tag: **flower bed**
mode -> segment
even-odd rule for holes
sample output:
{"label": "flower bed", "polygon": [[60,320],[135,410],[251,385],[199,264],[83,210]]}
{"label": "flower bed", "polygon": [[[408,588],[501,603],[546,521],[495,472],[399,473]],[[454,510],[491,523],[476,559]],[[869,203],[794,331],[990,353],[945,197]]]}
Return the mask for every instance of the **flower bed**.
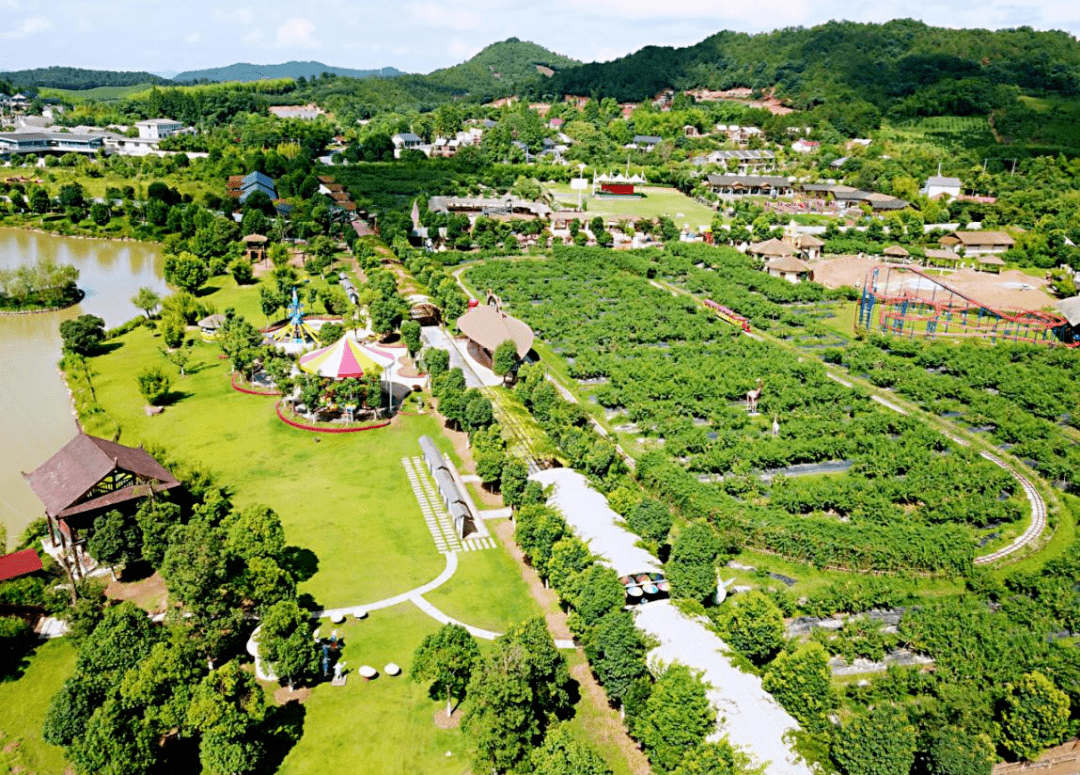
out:
{"label": "flower bed", "polygon": [[311,425],[294,420],[288,417],[282,407],[280,400],[275,407],[278,416],[281,421],[292,427],[310,432],[327,433],[349,433],[366,431],[385,427],[391,424],[391,420],[382,420],[369,425],[342,427],[337,427],[326,425]]}

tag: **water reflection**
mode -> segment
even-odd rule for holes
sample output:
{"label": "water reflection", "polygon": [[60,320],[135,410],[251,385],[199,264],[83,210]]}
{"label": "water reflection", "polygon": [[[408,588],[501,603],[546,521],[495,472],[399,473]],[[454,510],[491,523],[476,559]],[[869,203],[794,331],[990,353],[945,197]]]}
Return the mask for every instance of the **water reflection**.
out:
{"label": "water reflection", "polygon": [[21,472],[35,469],[76,433],[67,391],[55,367],[60,355],[59,323],[84,313],[101,316],[112,327],[142,313],[129,301],[140,287],[148,286],[160,294],[166,294],[160,249],[154,245],[65,238],[14,229],[0,229],[0,267],[13,268],[45,258],[76,266],[80,272],[79,286],[86,290],[86,297],[75,307],[58,312],[32,315],[0,316],[0,397],[4,401],[0,418],[0,520],[7,528],[9,544],[13,543],[27,523],[43,514],[42,507],[23,482]]}

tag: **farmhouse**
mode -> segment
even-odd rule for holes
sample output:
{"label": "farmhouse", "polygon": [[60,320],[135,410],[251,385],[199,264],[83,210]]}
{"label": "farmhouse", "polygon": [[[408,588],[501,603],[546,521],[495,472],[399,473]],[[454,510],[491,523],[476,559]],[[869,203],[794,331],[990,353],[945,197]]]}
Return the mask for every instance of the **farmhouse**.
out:
{"label": "farmhouse", "polygon": [[138,130],[140,139],[149,140],[159,140],[181,132],[184,128],[184,123],[166,118],[156,118],[137,122],[135,125]]}
{"label": "farmhouse", "polygon": [[722,197],[757,196],[775,197],[792,195],[793,191],[792,185],[787,178],[775,176],[761,176],[723,174],[707,176],[708,183],[715,193]]}
{"label": "farmhouse", "polygon": [[998,231],[957,231],[946,235],[939,240],[942,246],[958,249],[963,248],[965,254],[969,256],[989,255],[1002,253],[1010,249],[1015,245],[1015,241],[1008,234]]}
{"label": "farmhouse", "polygon": [[723,164],[729,170],[734,169],[739,175],[744,175],[750,172],[763,172],[772,170],[775,166],[775,152],[767,150],[717,150],[705,156],[693,158],[692,163],[699,165],[710,164]]}
{"label": "farmhouse", "polygon": [[765,270],[769,275],[783,279],[793,284],[797,284],[804,281],[813,279],[813,274],[809,266],[793,255],[786,255],[769,261],[765,266]]}
{"label": "farmhouse", "polygon": [[457,327],[469,339],[467,347],[469,354],[484,366],[491,367],[494,352],[501,343],[507,340],[513,341],[519,359],[524,359],[532,348],[534,334],[531,328],[521,321],[508,315],[492,306],[477,305],[457,319]]}
{"label": "farmhouse", "polygon": [[424,143],[422,138],[411,132],[397,133],[391,137],[391,141],[394,147],[394,157],[399,159],[403,150],[420,150]]}
{"label": "farmhouse", "polygon": [[635,135],[631,144],[636,148],[650,152],[656,148],[662,141],[661,137],[657,136],[639,135]]}
{"label": "farmhouse", "polygon": [[24,476],[30,488],[45,507],[51,543],[54,547],[73,548],[77,559],[85,544],[86,532],[92,529],[94,518],[110,509],[128,507],[152,494],[167,491],[180,486],[180,482],[148,453],[140,447],[134,448],[80,433],[46,462],[32,472]]}
{"label": "farmhouse", "polygon": [[943,196],[946,196],[952,199],[956,199],[960,197],[962,188],[962,183],[959,178],[938,176],[931,176],[926,181],[922,189],[921,193],[931,199],[937,199]]}

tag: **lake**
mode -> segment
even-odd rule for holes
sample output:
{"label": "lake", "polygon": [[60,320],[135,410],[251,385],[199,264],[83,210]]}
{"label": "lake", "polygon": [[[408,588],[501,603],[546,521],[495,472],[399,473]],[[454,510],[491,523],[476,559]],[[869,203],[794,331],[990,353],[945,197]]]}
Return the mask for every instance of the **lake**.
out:
{"label": "lake", "polygon": [[75,266],[80,272],[78,284],[87,294],[79,305],[57,312],[23,315],[0,315],[0,396],[3,402],[0,418],[0,522],[6,527],[9,546],[13,545],[27,524],[44,514],[42,505],[27,487],[21,473],[38,467],[77,433],[69,396],[57,368],[61,353],[60,322],[84,314],[93,314],[105,319],[107,328],[115,326],[143,313],[130,302],[138,289],[145,286],[164,296],[168,291],[163,278],[163,256],[158,246],[146,243],[75,239],[0,227],[0,267],[13,268],[45,258]]}

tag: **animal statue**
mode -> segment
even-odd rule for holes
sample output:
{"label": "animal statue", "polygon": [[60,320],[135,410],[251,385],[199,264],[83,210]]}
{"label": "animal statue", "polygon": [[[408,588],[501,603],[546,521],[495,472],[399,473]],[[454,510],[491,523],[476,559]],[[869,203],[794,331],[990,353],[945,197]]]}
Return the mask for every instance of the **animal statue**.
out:
{"label": "animal statue", "polygon": [[757,387],[747,392],[745,397],[747,410],[751,415],[757,413],[757,404],[763,390],[763,380],[759,378],[757,381]]}
{"label": "animal statue", "polygon": [[779,434],[780,427],[778,421],[778,416],[774,414],[774,418],[772,424],[772,436],[776,438]]}

